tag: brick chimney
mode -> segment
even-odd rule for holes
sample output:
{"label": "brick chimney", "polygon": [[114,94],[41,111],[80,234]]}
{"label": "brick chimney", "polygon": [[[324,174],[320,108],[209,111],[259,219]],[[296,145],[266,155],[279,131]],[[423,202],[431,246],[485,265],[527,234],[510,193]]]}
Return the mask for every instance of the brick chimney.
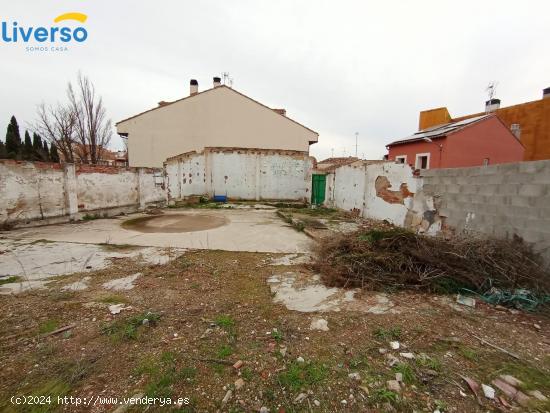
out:
{"label": "brick chimney", "polygon": [[198,81],[194,79],[191,79],[190,82],[190,96],[192,96],[198,93]]}
{"label": "brick chimney", "polygon": [[213,77],[213,87],[215,88],[221,86],[221,78],[219,77]]}

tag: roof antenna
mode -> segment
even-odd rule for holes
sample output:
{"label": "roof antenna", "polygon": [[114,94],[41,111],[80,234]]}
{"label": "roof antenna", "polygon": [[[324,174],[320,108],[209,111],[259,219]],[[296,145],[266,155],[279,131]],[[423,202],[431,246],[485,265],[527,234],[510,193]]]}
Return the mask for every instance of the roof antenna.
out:
{"label": "roof antenna", "polygon": [[226,85],[231,88],[233,85],[233,78],[231,77],[230,76],[229,72],[223,72],[222,74],[223,80],[223,84]]}
{"label": "roof antenna", "polygon": [[498,82],[494,81],[493,81],[489,83],[485,90],[487,92],[488,96],[488,100],[492,100],[496,94],[496,89],[498,85]]}

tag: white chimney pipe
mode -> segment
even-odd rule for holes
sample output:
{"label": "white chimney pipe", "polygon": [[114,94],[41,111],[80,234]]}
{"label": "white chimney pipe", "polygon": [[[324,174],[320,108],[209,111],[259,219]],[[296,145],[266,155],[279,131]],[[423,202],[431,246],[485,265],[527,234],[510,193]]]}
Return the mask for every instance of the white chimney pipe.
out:
{"label": "white chimney pipe", "polygon": [[191,96],[197,94],[198,92],[198,84],[197,80],[193,79],[191,79],[190,82],[190,94]]}
{"label": "white chimney pipe", "polygon": [[543,89],[543,99],[547,99],[550,98],[550,87]]}
{"label": "white chimney pipe", "polygon": [[486,102],[485,107],[485,111],[486,113],[490,113],[500,108],[500,99],[496,99],[494,98],[487,101]]}

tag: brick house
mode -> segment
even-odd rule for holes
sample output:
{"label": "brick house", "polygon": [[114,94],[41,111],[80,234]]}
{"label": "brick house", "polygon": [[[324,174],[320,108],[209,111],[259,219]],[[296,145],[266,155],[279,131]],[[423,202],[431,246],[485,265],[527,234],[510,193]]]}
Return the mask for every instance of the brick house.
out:
{"label": "brick house", "polygon": [[388,151],[387,159],[400,163],[406,163],[417,169],[430,169],[479,166],[522,161],[524,156],[524,147],[520,141],[500,119],[495,114],[489,114],[426,128],[406,138],[392,142],[386,146]]}

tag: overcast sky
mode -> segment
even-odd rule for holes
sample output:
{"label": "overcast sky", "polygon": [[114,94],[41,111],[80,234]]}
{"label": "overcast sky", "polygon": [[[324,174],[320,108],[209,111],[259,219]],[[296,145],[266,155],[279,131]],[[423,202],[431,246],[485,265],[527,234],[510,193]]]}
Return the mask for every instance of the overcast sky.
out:
{"label": "overcast sky", "polygon": [[[359,132],[359,155],[369,159],[379,159],[385,152],[385,143],[416,132],[419,110],[447,106],[453,116],[483,111],[486,95],[485,88],[490,81],[498,81],[497,95],[504,106],[542,98],[542,88],[550,86],[549,24],[550,1],[447,1],[443,0],[315,1],[240,1],[175,1],[98,0],[90,1],[1,1],[1,20],[21,26],[52,26],[55,16],[74,10],[87,14],[88,39],[80,44],[70,44],[67,52],[26,52],[25,46],[39,43],[0,43],[1,65],[0,125],[3,137],[11,114],[15,115],[23,128],[34,120],[37,103],[54,103],[65,98],[65,86],[81,70],[94,82],[114,122],[155,106],[158,101],[179,99],[189,93],[189,79],[197,78],[200,91],[211,87],[213,76],[228,71],[234,80],[234,88],[271,107],[286,108],[288,116],[320,133],[319,142],[311,147],[311,153],[319,159],[329,156],[333,148],[335,156],[355,154],[355,132]],[[121,147],[119,137],[113,132],[113,147]]]}

